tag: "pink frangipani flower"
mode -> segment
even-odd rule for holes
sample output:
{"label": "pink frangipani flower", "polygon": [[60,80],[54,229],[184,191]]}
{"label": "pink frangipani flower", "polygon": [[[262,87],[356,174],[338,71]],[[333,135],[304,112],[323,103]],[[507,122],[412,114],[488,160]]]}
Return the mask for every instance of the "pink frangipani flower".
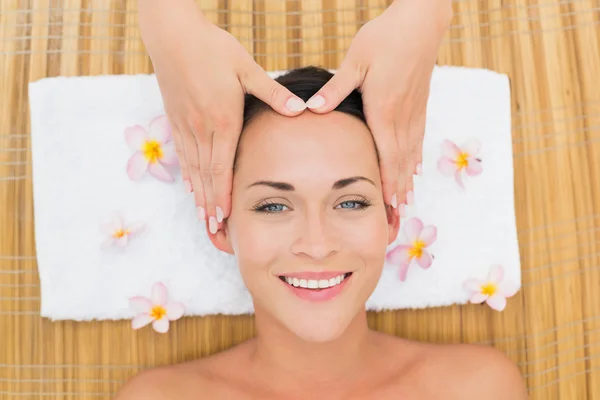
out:
{"label": "pink frangipani flower", "polygon": [[469,279],[463,283],[464,289],[470,293],[470,302],[476,304],[480,304],[485,301],[491,308],[498,311],[502,311],[505,307],[507,303],[506,299],[516,294],[518,288],[512,281],[504,281],[504,271],[502,266],[494,264],[491,268],[486,280]]}
{"label": "pink frangipani flower", "polygon": [[398,245],[387,253],[385,260],[400,267],[400,280],[405,281],[408,270],[413,260],[421,267],[426,269],[431,266],[433,257],[426,249],[437,240],[437,229],[434,225],[425,226],[421,220],[417,218],[411,218],[404,224],[403,231],[403,238],[402,243]]}
{"label": "pink frangipani flower", "polygon": [[167,166],[176,166],[178,163],[174,142],[172,141],[171,130],[167,117],[163,115],[153,119],[150,123],[148,133],[142,126],[138,125],[127,128],[124,133],[125,139],[130,149],[135,151],[128,161],[127,166],[127,174],[131,180],[136,180],[142,177],[146,171],[158,179],[165,182],[171,182],[175,180],[166,167]]}
{"label": "pink frangipani flower", "polygon": [[157,282],[152,286],[150,298],[139,296],[133,297],[129,299],[130,307],[135,310],[138,314],[132,321],[132,329],[139,329],[151,323],[155,331],[162,333],[166,333],[169,328],[170,322],[178,319],[182,317],[184,313],[184,307],[182,303],[169,301],[167,288],[161,282]]}
{"label": "pink frangipani flower", "polygon": [[442,155],[438,162],[437,166],[440,173],[445,176],[453,176],[461,189],[465,189],[461,175],[463,170],[470,176],[476,176],[482,173],[483,169],[481,163],[481,159],[477,158],[481,145],[477,140],[472,139],[468,141],[460,148],[455,144],[449,140],[445,140],[442,144]]}
{"label": "pink frangipani flower", "polygon": [[119,214],[115,213],[109,222],[102,224],[100,228],[102,232],[107,236],[102,245],[102,248],[107,248],[114,244],[120,247],[123,247],[128,244],[131,235],[140,231],[145,226],[139,222],[135,222],[128,224],[124,224],[123,218]]}

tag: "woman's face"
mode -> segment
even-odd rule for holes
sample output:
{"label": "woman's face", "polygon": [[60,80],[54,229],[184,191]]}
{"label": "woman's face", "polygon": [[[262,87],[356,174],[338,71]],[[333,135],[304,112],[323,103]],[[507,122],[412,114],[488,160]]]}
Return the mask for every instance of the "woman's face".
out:
{"label": "woman's face", "polygon": [[235,254],[244,281],[253,298],[256,313],[266,313],[303,339],[313,341],[329,341],[339,336],[362,309],[377,284],[383,267],[387,245],[397,236],[398,218],[383,203],[379,169],[371,133],[363,123],[354,117],[338,112],[319,115],[309,112],[293,118],[282,116],[271,111],[265,111],[249,124],[241,138],[232,192],[232,210],[223,230],[211,239],[218,248]]}

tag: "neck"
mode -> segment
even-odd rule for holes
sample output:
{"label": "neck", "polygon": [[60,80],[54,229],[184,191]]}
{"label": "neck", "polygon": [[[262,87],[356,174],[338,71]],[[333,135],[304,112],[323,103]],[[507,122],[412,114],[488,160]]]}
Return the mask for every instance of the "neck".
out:
{"label": "neck", "polygon": [[369,367],[376,345],[373,332],[368,329],[366,310],[363,309],[352,321],[343,334],[334,340],[322,343],[307,342],[295,335],[278,322],[273,320],[267,313],[255,310],[256,339],[253,347],[252,364],[258,376],[268,376],[271,382],[276,382],[283,387],[306,386],[308,381],[312,387],[319,384],[328,385],[336,383],[341,384],[354,381],[363,375],[362,371]]}

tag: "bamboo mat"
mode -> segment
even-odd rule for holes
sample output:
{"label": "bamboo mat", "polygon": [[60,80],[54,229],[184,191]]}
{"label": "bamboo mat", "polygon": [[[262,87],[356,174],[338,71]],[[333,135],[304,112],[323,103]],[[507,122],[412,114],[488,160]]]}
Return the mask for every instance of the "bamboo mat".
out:
{"label": "bamboo mat", "polygon": [[[600,399],[600,6],[599,0],[454,0],[455,17],[440,50],[437,63],[494,69],[511,76],[516,204],[524,287],[502,314],[474,305],[415,311],[402,311],[368,315],[371,327],[397,335],[426,341],[484,343],[501,349],[520,366],[533,399]],[[128,378],[144,368],[188,360],[225,349],[254,335],[251,317],[184,318],[166,335],[154,334],[151,329],[132,332],[129,321],[80,323],[66,322],[53,323],[39,317],[39,285],[35,256],[27,83],[47,76],[152,73],[152,66],[138,33],[136,1],[99,0],[0,0],[0,398],[108,399]],[[390,1],[366,0],[200,0],[199,4],[211,19],[234,34],[265,69],[274,70],[314,64],[336,69],[359,26],[382,12]]]}

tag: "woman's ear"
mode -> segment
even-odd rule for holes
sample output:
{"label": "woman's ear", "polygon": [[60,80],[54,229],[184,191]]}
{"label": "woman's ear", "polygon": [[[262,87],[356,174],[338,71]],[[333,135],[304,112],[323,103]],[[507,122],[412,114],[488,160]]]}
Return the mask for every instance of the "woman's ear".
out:
{"label": "woman's ear", "polygon": [[210,234],[207,218],[206,225],[206,231],[211,242],[217,249],[230,254],[234,254],[231,244],[226,220],[219,224],[218,231],[214,234]]}
{"label": "woman's ear", "polygon": [[388,245],[392,243],[397,237],[400,225],[399,209],[391,207],[390,205],[386,205],[386,211],[388,223],[389,236],[388,241]]}

